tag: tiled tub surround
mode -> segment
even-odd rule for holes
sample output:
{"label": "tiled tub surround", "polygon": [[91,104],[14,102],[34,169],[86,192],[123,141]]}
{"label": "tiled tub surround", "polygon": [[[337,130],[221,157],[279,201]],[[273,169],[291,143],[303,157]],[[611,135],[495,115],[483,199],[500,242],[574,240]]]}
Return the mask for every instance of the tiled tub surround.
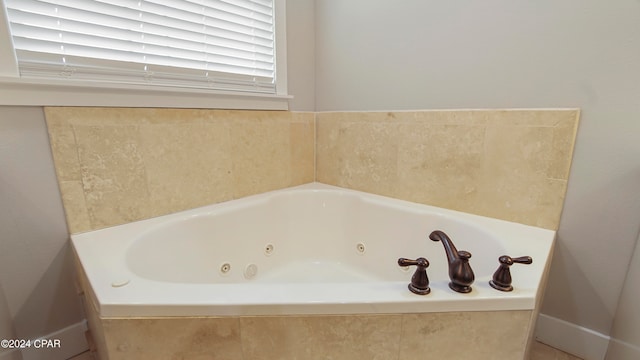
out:
{"label": "tiled tub surround", "polygon": [[276,189],[314,181],[551,229],[557,229],[565,193],[579,114],[579,110],[454,110],[450,111],[302,113],[295,112],[105,108],[45,108],[57,174],[70,231],[74,233],[97,229]]}
{"label": "tiled tub surround", "polygon": [[557,230],[564,199],[579,114],[578,109],[564,110],[473,110],[402,112],[346,112],[317,114],[317,150],[316,181],[329,184],[451,209]]}
{"label": "tiled tub surround", "polygon": [[444,359],[448,360],[507,359],[523,359],[531,311],[503,311],[499,312],[469,312],[344,316],[223,317],[195,318],[121,318],[103,319],[100,324],[104,337],[106,352],[99,355],[102,360],[108,352],[108,359],[147,360],[167,359],[292,360],[298,359],[311,360],[335,359],[340,360]]}
{"label": "tiled tub surround", "polygon": [[[190,358],[210,354],[233,359],[291,359],[302,358],[367,359],[371,358],[398,359],[417,355],[423,350],[440,358],[523,359],[529,338],[555,231],[516,224],[314,183],[92,232],[72,235],[73,246],[81,263],[88,303],[100,313],[99,328],[92,327],[101,344],[102,359],[135,359],[165,354],[165,358]],[[459,294],[448,289],[448,267],[442,244],[427,240],[425,234],[439,228],[451,235],[459,249],[471,250],[476,279],[471,294]],[[536,262],[514,269],[515,291],[506,294],[495,290],[487,284],[497,266],[498,254],[530,254]],[[430,259],[429,276],[432,293],[427,296],[415,296],[406,288],[413,270],[402,271],[395,261],[406,254],[425,255]],[[457,342],[468,349],[449,354]],[[249,277],[243,270],[248,263],[256,269]],[[232,271],[226,272],[220,266],[226,263]],[[194,337],[201,343],[190,347]],[[357,251],[361,244],[367,251]]]}
{"label": "tiled tub surround", "polygon": [[46,108],[45,112],[57,174],[70,233],[75,233],[107,227],[272,190],[314,181],[314,114],[277,111],[246,111],[112,108]]}
{"label": "tiled tub surround", "polygon": [[[379,113],[298,113],[151,109],[46,108],[46,113],[57,172],[69,225],[73,234],[307,182],[315,181],[553,229],[557,229],[579,115],[579,110],[513,110],[435,111]],[[158,351],[170,358],[210,358],[212,352],[221,358],[237,359],[240,350],[245,359],[269,359],[304,358],[311,348],[310,359],[325,358],[319,347],[335,350],[341,358],[358,359],[352,349],[362,349],[363,359],[387,359],[382,347],[395,349],[397,353],[415,357],[420,349],[433,352],[429,344],[456,342],[454,347],[465,349],[458,341],[474,344],[467,349],[447,353],[446,359],[483,359],[522,358],[537,311],[516,311],[356,316],[322,316],[171,318],[101,318],[89,304],[90,325],[104,356],[108,347],[112,359],[145,359],[140,353],[148,350],[150,358],[158,358]],[[510,339],[507,349],[489,345],[506,338]],[[383,336],[387,342],[373,346],[367,342]],[[352,334],[362,334],[355,343]],[[227,357],[220,347],[232,352]],[[262,331],[258,337],[251,331]],[[409,321],[420,316],[422,321]]]}

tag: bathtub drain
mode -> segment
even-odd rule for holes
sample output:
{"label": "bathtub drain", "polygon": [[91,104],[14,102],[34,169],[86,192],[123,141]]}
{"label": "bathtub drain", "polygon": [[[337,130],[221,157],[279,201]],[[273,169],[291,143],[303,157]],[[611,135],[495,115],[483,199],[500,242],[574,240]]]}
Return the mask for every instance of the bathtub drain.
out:
{"label": "bathtub drain", "polygon": [[366,251],[366,247],[365,247],[364,243],[358,243],[356,246],[356,250],[359,255],[363,255]]}
{"label": "bathtub drain", "polygon": [[257,274],[258,269],[256,264],[248,264],[245,268],[244,275],[245,279],[249,280],[250,279],[254,278]]}

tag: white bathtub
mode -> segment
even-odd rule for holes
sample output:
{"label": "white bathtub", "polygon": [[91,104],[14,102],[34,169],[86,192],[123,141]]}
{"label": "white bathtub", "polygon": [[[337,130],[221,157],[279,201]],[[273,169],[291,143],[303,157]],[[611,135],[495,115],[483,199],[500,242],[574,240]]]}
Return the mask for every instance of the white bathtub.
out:
{"label": "white bathtub", "polygon": [[[90,300],[101,317],[332,314],[418,313],[459,311],[534,310],[555,235],[554,231],[423,205],[317,183],[312,183],[142,221],[72,236],[72,242],[87,280]],[[456,293],[449,288],[447,259],[442,243],[429,240],[428,235],[435,230],[441,230],[448,234],[458,249],[473,253],[470,262],[476,277],[469,294]],[[400,268],[396,261],[401,257],[410,258],[425,257],[431,263],[427,270],[432,293],[424,296],[415,295],[406,288],[415,268]],[[511,268],[514,292],[500,292],[488,285],[502,255],[533,257],[532,265],[515,264]]]}

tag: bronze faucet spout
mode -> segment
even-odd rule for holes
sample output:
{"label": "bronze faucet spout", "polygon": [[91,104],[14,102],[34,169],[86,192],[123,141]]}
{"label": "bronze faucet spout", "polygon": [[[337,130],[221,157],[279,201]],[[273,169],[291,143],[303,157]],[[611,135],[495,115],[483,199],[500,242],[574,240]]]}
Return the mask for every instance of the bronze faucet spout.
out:
{"label": "bronze faucet spout", "polygon": [[475,279],[474,273],[469,264],[469,258],[471,258],[471,253],[461,250],[459,252],[449,237],[443,231],[437,230],[429,234],[429,238],[434,241],[439,241],[443,244],[447,257],[449,265],[449,275],[451,282],[449,283],[449,287],[456,292],[467,293],[472,290],[471,285]]}
{"label": "bronze faucet spout", "polygon": [[438,241],[442,242],[445,250],[448,261],[450,265],[454,262],[459,259],[458,250],[450,239],[447,234],[439,230],[437,230],[432,232],[429,236],[430,239],[437,242]]}

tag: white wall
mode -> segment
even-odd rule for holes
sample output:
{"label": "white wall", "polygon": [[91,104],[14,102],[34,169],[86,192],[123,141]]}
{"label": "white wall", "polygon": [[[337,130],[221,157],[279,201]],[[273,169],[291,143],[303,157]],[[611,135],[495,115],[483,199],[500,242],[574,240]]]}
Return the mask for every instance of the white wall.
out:
{"label": "white wall", "polygon": [[640,235],[639,235],[619,303],[615,317],[612,332],[612,340],[609,346],[606,359],[609,360],[635,360],[640,359],[640,313],[638,310],[638,299],[640,299]]}
{"label": "white wall", "polygon": [[[2,327],[10,326],[15,329],[15,336],[24,339],[33,339],[72,325],[83,320],[80,302],[75,290],[70,249],[67,244],[68,236],[60,196],[58,191],[43,113],[41,108],[0,107],[0,230],[0,283],[3,287],[10,318],[2,318]],[[13,324],[8,325],[7,321],[13,319]]]}
{"label": "white wall", "polygon": [[546,315],[605,335],[609,334],[640,223],[640,53],[640,0],[563,0],[515,1],[511,0],[459,1],[412,0],[399,1],[368,0],[316,0],[316,110],[381,110],[400,109],[580,107],[582,113],[565,206],[558,235],[559,240],[543,311]]}
{"label": "white wall", "polygon": [[288,89],[289,93],[293,95],[293,99],[289,103],[290,110],[295,111],[315,111],[315,0],[289,0],[287,3],[287,46],[288,50],[287,63]]}

